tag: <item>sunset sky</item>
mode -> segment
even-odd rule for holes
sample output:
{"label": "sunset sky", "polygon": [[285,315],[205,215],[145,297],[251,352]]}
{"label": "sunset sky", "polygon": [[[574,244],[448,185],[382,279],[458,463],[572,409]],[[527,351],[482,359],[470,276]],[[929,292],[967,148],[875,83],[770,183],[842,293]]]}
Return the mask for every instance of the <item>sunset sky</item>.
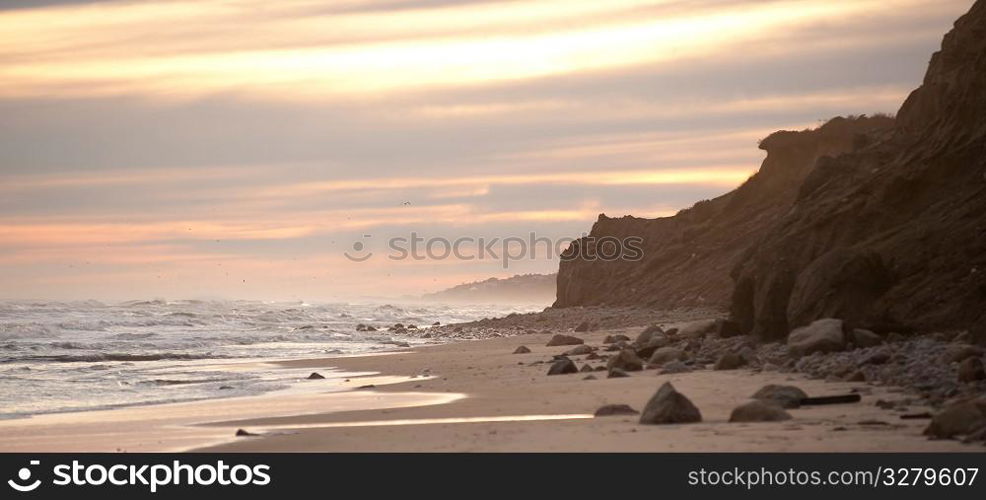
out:
{"label": "sunset sky", "polygon": [[[0,299],[234,298],[323,301],[424,293],[475,279],[557,269],[557,258],[524,259],[504,269],[499,260],[388,260],[387,239],[416,233],[426,238],[569,237],[588,231],[598,214],[660,217],[733,188],[755,171],[763,157],[756,141],[777,129],[802,129],[839,114],[893,112],[920,80],[944,33],[974,0],[229,0],[159,1],[5,0],[0,3]],[[358,240],[373,257],[357,264],[344,257]]]}

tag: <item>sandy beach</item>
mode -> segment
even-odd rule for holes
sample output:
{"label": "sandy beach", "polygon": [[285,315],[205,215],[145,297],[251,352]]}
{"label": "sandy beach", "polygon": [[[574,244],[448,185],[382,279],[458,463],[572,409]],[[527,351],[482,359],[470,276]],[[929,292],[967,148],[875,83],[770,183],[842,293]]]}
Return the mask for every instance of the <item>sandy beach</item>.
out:
{"label": "sandy beach", "polygon": [[[270,362],[300,375],[294,388],[265,395],[75,413],[54,414],[0,421],[0,451],[208,451],[241,452],[282,451],[307,452],[411,451],[418,452],[463,451],[661,452],[818,451],[981,451],[977,447],[946,440],[929,440],[921,433],[928,420],[902,420],[899,415],[929,410],[917,405],[888,410],[875,406],[876,400],[904,399],[901,389],[867,384],[810,380],[795,374],[744,369],[725,371],[701,370],[688,373],[659,375],[656,370],[635,371],[630,377],[606,379],[606,372],[595,372],[596,380],[584,380],[586,373],[547,376],[548,360],[570,347],[545,347],[551,333],[448,343],[374,355]],[[812,396],[860,392],[861,403],[791,409],[792,421],[766,423],[728,423],[730,412],[765,384],[794,384]],[[595,410],[603,405],[624,403],[640,411],[659,386],[669,380],[702,411],[702,423],[674,425],[639,425],[636,416],[592,417]],[[633,337],[640,328],[604,330],[579,334],[590,346],[600,346],[605,335],[623,333]],[[316,371],[327,378],[308,381],[301,375]],[[529,346],[531,353],[512,354],[519,345]],[[239,428],[257,436],[236,437]],[[573,356],[580,367],[585,356]],[[243,368],[231,363],[227,369]]]}

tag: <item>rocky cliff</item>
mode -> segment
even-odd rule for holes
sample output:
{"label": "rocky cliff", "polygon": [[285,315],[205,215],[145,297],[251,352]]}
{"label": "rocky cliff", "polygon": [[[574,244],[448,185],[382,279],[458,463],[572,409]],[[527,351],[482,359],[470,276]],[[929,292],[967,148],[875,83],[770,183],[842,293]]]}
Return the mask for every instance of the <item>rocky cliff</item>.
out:
{"label": "rocky cliff", "polygon": [[849,154],[819,160],[803,183],[791,210],[773,224],[757,244],[747,251],[733,272],[736,283],[731,305],[732,315],[748,331],[768,340],[785,337],[790,329],[824,316],[841,317],[853,325],[879,330],[979,329],[986,318],[986,83],[986,1],[979,0],[944,39],[942,50],[933,56],[922,86],[912,93],[901,108],[892,135]]}
{"label": "rocky cliff", "polygon": [[986,0],[979,0],[944,39],[942,50],[934,55],[923,84],[904,103],[895,122],[887,118],[836,119],[813,131],[774,133],[760,144],[768,154],[759,172],[740,188],[721,197],[699,203],[673,217],[653,220],[600,217],[588,238],[575,242],[574,249],[591,245],[602,236],[643,236],[644,256],[641,262],[605,262],[576,259],[561,264],[555,306],[592,305],[645,305],[660,308],[700,305],[727,305],[743,330],[768,340],[783,338],[792,328],[826,316],[842,317],[849,324],[883,331],[940,328],[970,328],[986,342],[986,108]]}

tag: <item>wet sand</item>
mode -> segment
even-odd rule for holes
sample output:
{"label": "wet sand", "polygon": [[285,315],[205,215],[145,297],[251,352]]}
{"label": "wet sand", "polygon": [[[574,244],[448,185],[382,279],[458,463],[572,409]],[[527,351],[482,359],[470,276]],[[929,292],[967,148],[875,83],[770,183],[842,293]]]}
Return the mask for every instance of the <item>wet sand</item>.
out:
{"label": "wet sand", "polygon": [[[550,334],[534,334],[514,337],[462,342],[418,348],[386,356],[362,356],[275,362],[286,369],[318,371],[329,378],[322,380],[302,380],[291,390],[261,396],[45,416],[0,422],[0,451],[224,451],[237,452],[282,451],[332,452],[337,451],[642,451],[667,452],[702,451],[979,451],[955,441],[930,441],[920,433],[928,421],[899,419],[899,413],[874,406],[876,399],[903,399],[899,389],[856,383],[831,383],[783,373],[755,373],[749,370],[719,371],[706,370],[663,376],[652,370],[633,373],[627,378],[605,379],[606,372],[595,372],[596,380],[583,380],[584,373],[546,377],[548,364],[535,364],[569,348],[544,346]],[[812,396],[847,393],[855,388],[864,391],[862,403],[806,408],[791,410],[794,420],[775,423],[728,424],[729,412],[762,386],[770,383],[796,384]],[[664,381],[670,381],[699,407],[705,421],[694,425],[640,426],[634,417],[592,418],[592,413],[603,404],[625,403],[639,410]],[[603,336],[623,330],[579,334],[591,345],[600,345]],[[239,428],[262,435],[255,437],[233,437]],[[531,348],[530,354],[511,354],[519,344]],[[331,369],[350,374],[332,375]],[[909,412],[926,410],[914,405]],[[352,373],[376,373],[356,377]]]}

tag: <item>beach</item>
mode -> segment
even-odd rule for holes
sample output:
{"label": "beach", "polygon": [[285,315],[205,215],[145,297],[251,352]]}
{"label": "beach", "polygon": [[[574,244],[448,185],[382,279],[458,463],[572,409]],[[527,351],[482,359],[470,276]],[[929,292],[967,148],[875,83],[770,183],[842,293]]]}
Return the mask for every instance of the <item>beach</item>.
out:
{"label": "beach", "polygon": [[[60,413],[0,421],[0,451],[91,451],[114,452],[184,451],[235,452],[509,452],[795,452],[810,451],[891,452],[978,451],[982,448],[948,440],[930,440],[921,433],[928,420],[901,420],[900,415],[932,411],[912,401],[904,408],[883,409],[875,402],[901,400],[907,396],[900,388],[857,382],[828,382],[794,373],[746,369],[722,370],[701,369],[686,373],[660,374],[658,370],[643,370],[622,378],[606,378],[606,371],[593,372],[594,380],[585,380],[587,373],[547,376],[549,360],[572,346],[545,346],[556,331],[457,342],[365,355],[262,362],[268,367],[297,373],[297,382],[288,389],[260,395],[72,413]],[[859,403],[804,407],[788,410],[793,419],[779,422],[729,423],[730,412],[766,384],[793,384],[812,396],[860,393]],[[702,423],[641,426],[636,415],[592,417],[597,408],[609,404],[626,404],[639,411],[664,382],[670,382],[701,410]],[[623,334],[633,338],[641,328],[625,327],[578,333],[587,345],[599,347],[606,335]],[[310,380],[300,375],[314,371],[327,378]],[[238,363],[229,363],[225,370],[249,369]],[[529,347],[530,353],[512,354],[521,345]],[[571,356],[580,367],[586,356]],[[240,429],[249,435],[235,436]]]}

